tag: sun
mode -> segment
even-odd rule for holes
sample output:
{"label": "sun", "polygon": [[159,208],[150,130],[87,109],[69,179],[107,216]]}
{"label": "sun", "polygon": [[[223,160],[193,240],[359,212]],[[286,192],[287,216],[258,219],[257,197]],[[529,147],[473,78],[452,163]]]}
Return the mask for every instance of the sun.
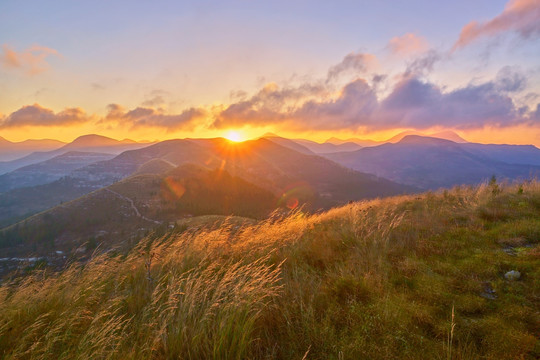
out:
{"label": "sun", "polygon": [[241,142],[245,140],[245,138],[243,134],[239,131],[235,130],[230,130],[223,136],[227,139],[234,142]]}

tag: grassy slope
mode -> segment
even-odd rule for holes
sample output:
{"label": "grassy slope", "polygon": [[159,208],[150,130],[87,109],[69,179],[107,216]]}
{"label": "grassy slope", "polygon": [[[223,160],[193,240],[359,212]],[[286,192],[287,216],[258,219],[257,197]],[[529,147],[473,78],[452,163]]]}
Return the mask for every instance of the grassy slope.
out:
{"label": "grassy slope", "polygon": [[[6,359],[92,358],[135,359],[165,358],[222,359],[262,358],[305,359],[529,359],[540,357],[540,300],[540,182],[521,186],[496,187],[460,188],[443,192],[357,203],[318,215],[306,216],[297,212],[284,219],[274,219],[241,227],[225,224],[218,229],[172,233],[160,238],[149,237],[126,257],[107,255],[97,257],[84,267],[74,266],[57,275],[36,274],[19,283],[0,287],[0,356]],[[517,281],[504,280],[504,274],[510,270],[519,270],[523,276]],[[447,342],[452,324],[452,308],[455,314],[451,346]]]}

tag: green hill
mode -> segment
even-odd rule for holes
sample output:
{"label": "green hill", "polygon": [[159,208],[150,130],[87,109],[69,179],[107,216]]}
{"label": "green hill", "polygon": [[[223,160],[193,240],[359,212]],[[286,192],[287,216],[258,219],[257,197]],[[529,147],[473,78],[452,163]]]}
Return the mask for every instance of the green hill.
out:
{"label": "green hill", "polygon": [[165,234],[151,234],[126,256],[110,253],[95,257],[84,265],[74,265],[57,274],[34,270],[33,275],[0,286],[0,355],[5,359],[342,359],[536,359],[540,357],[540,182],[511,186],[487,185],[360,202],[314,215],[306,215],[298,211],[282,218],[276,216],[254,224],[233,222],[197,231],[173,230]]}
{"label": "green hill", "polygon": [[[104,252],[116,247],[127,249],[150,229],[158,227],[167,228],[171,222],[187,217],[202,215],[236,215],[254,218],[264,218],[278,207],[278,199],[270,192],[222,170],[209,170],[193,164],[185,164],[163,174],[150,174],[134,175],[107,187],[28,218],[14,225],[0,230],[0,249],[3,253],[2,257],[46,257],[57,264],[66,254],[80,253],[83,246],[91,253],[98,244]],[[5,272],[0,261],[0,276]],[[55,251],[62,251],[61,256],[57,255]]]}

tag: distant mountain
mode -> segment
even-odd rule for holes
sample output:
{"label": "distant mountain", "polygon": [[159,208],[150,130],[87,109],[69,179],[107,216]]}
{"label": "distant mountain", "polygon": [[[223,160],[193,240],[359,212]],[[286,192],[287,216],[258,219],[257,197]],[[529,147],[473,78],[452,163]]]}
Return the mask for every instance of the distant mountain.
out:
{"label": "distant mountain", "polygon": [[458,143],[467,143],[469,142],[454,132],[452,131],[441,131],[443,132],[433,133],[427,136],[443,139],[449,140]]}
{"label": "distant mountain", "polygon": [[353,142],[343,142],[339,144],[335,144],[327,142],[323,143],[318,143],[313,141],[302,139],[294,139],[293,141],[304,146],[314,153],[319,154],[323,154],[336,152],[347,151],[352,151],[357,150],[361,148],[361,146]]}
{"label": "distant mountain", "polygon": [[475,184],[484,181],[494,175],[499,178],[518,179],[526,179],[540,173],[540,167],[532,165],[510,164],[486,155],[491,146],[481,145],[459,144],[448,140],[414,135],[408,135],[396,144],[389,143],[352,152],[346,152],[326,155],[328,158],[352,169],[377,175],[400,183],[417,186],[426,189],[433,189],[463,184]]}
{"label": "distant mountain", "polygon": [[415,135],[427,137],[430,137],[448,140],[458,143],[466,143],[468,142],[453,131],[445,131],[429,134],[427,135],[417,131],[405,131],[395,135],[387,140],[381,141],[368,140],[353,138],[346,140],[342,140],[334,137],[327,140],[327,143],[332,143],[338,145],[342,144],[346,142],[352,142],[357,144],[363,147],[375,146],[387,143],[396,143],[400,141],[405,137],[411,135]]}
{"label": "distant mountain", "polygon": [[126,150],[122,149],[127,145],[129,147],[134,144],[138,143],[129,139],[125,139],[120,141],[107,137],[99,135],[93,134],[88,135],[84,135],[77,138],[72,142],[64,146],[63,149],[67,150],[78,149],[76,150],[89,149],[94,149],[105,148],[110,150],[118,147],[122,148],[121,152]]}
{"label": "distant mountain", "polygon": [[[136,173],[160,175],[169,167],[192,163],[209,170],[220,169],[271,192],[280,199],[280,204],[287,204],[291,207],[299,206],[303,204],[312,209],[326,208],[354,200],[413,192],[416,188],[399,184],[367,174],[363,174],[343,167],[334,162],[320,156],[304,154],[279,145],[267,139],[261,139],[239,143],[233,143],[220,137],[216,139],[189,139],[164,141],[141,149],[126,151],[110,160],[99,161],[77,169],[61,179],[41,187],[42,191],[46,188],[48,201],[41,201],[41,208],[29,203],[24,193],[12,191],[0,195],[0,205],[3,197],[10,204],[9,211],[4,211],[4,218],[0,215],[0,221],[6,223],[6,217],[13,219],[11,213],[24,214],[44,210],[57,204],[54,193],[60,198],[60,193],[79,195],[91,192],[112,184]],[[17,195],[22,196],[25,200],[17,201]],[[62,194],[63,201],[70,200]],[[25,204],[32,210],[27,211]]]}
{"label": "distant mountain", "polygon": [[13,142],[9,141],[2,137],[0,137],[0,161],[9,161],[17,159],[26,156],[33,152],[40,151],[48,151],[57,149],[61,147],[67,143],[56,140],[48,139],[41,139],[39,140],[31,139],[19,142]]}
{"label": "distant mountain", "polygon": [[365,174],[350,171],[324,158],[306,153],[306,149],[301,149],[304,153],[279,145],[269,139],[261,139],[237,143],[232,143],[225,139],[217,138],[215,139],[190,139],[165,141],[142,149],[125,152],[111,160],[96,163],[77,170],[69,175],[82,181],[86,179],[100,180],[106,185],[132,174],[142,165],[153,159],[162,159],[176,166],[186,163],[194,163],[209,169],[222,168],[234,175],[278,193],[299,182],[304,182],[304,187],[311,188],[316,196],[310,200],[310,205],[326,207],[354,199],[400,193],[413,190],[397,184]]}
{"label": "distant mountain", "polygon": [[128,139],[120,141],[103,136],[91,134],[79,137],[72,142],[52,151],[43,151],[31,153],[31,154],[15,160],[0,162],[0,175],[22,167],[44,161],[65,153],[69,151],[92,152],[111,154],[117,155],[125,151],[145,147],[152,144],[146,143],[138,143]]}
{"label": "distant mountain", "polygon": [[69,151],[51,159],[38,163],[26,166],[0,176],[0,193],[19,188],[40,185],[52,182],[62,177],[67,175],[76,169],[95,162],[111,159],[115,155],[101,153],[85,152]]}
{"label": "distant mountain", "polygon": [[341,144],[350,142],[353,143],[360,145],[361,147],[374,146],[380,144],[381,142],[368,139],[352,138],[347,139],[345,140],[334,137],[330,137],[332,138],[327,139],[325,143],[329,143],[337,145],[341,145]]}
{"label": "distant mountain", "polygon": [[540,149],[532,145],[504,145],[488,144],[468,143],[461,146],[463,148],[471,152],[476,152],[490,158],[495,160],[512,164],[519,164],[540,166]]}
{"label": "distant mountain", "polygon": [[272,134],[268,135],[263,136],[263,138],[267,139],[279,145],[286,147],[304,154],[313,155],[315,154],[315,152],[311,150],[306,146],[303,145],[298,141],[285,138]]}
{"label": "distant mountain", "polygon": [[383,141],[383,143],[395,143],[399,142],[404,138],[407,136],[411,135],[424,136],[422,133],[415,131],[403,131],[386,140],[387,141]]}

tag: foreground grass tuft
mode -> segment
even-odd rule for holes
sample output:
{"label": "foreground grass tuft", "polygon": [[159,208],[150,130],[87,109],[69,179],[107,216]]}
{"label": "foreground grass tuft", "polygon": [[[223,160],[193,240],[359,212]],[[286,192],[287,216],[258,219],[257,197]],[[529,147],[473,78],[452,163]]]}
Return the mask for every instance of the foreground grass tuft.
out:
{"label": "foreground grass tuft", "polygon": [[[532,359],[540,357],[540,182],[531,182],[513,186],[487,185],[356,203],[313,216],[296,212],[287,217],[239,226],[225,223],[219,227],[146,238],[127,255],[102,254],[83,265],[75,264],[57,275],[38,271],[18,282],[0,286],[0,358],[11,359],[354,359]],[[520,280],[508,281],[503,275],[510,270],[520,271]]]}

